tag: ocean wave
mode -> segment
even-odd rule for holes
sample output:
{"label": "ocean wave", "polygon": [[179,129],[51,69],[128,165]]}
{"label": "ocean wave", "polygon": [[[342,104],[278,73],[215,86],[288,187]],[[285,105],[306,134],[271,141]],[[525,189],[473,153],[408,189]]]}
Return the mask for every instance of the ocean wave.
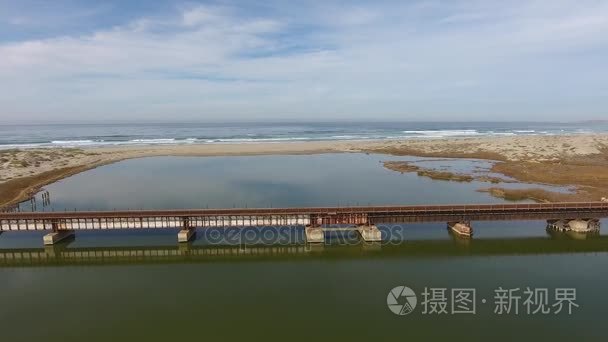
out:
{"label": "ocean wave", "polygon": [[402,133],[408,134],[412,134],[420,136],[431,137],[438,137],[461,136],[465,136],[484,135],[477,130],[471,129],[465,129],[463,130],[407,130]]}
{"label": "ocean wave", "polygon": [[576,128],[564,130],[557,128],[518,127],[518,129],[510,129],[498,126],[494,128],[484,129],[473,129],[469,128],[455,129],[418,129],[414,126],[411,130],[393,129],[346,129],[342,128],[330,129],[321,128],[317,131],[306,131],[310,133],[304,135],[303,131],[287,132],[281,130],[274,132],[243,131],[234,132],[227,130],[215,132],[200,131],[201,135],[197,137],[197,133],[190,130],[185,134],[165,132],[157,135],[149,132],[138,132],[132,135],[109,132],[109,134],[98,133],[89,135],[85,133],[75,137],[63,134],[56,137],[48,137],[46,142],[42,139],[33,140],[28,136],[16,141],[5,139],[0,144],[0,149],[25,148],[96,147],[115,146],[210,144],[230,143],[235,144],[260,143],[276,143],[306,141],[326,141],[375,140],[438,139],[454,137],[499,136],[530,135],[548,135],[582,133],[593,132],[591,128]]}
{"label": "ocean wave", "polygon": [[302,141],[315,140],[310,137],[286,137],[282,138],[276,137],[278,138],[226,138],[210,139],[205,142],[211,142],[236,143],[261,142],[274,142],[297,141]]}
{"label": "ocean wave", "polygon": [[138,143],[152,143],[150,144],[159,143],[170,143],[176,141],[176,139],[172,138],[165,138],[161,139],[137,139],[129,140],[129,142]]}
{"label": "ocean wave", "polygon": [[50,144],[65,145],[71,145],[90,144],[96,142],[92,140],[54,140],[50,142],[52,143]]}
{"label": "ocean wave", "polygon": [[48,144],[36,143],[24,143],[22,144],[8,144],[0,145],[0,150],[16,149],[23,148],[23,149],[38,148],[48,146]]}
{"label": "ocean wave", "polygon": [[490,135],[503,136],[514,136],[518,135],[518,134],[511,132],[495,132]]}

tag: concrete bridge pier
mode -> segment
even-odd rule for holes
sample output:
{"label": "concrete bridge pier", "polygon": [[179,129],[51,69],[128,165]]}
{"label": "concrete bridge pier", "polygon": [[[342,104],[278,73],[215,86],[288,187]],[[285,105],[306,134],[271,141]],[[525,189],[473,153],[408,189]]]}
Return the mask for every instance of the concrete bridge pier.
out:
{"label": "concrete bridge pier", "polygon": [[560,232],[574,232],[581,233],[596,232],[600,230],[600,221],[597,219],[565,219],[561,220],[547,220],[547,229]]}
{"label": "concrete bridge pier", "polygon": [[178,242],[181,243],[186,243],[188,242],[194,237],[195,233],[195,229],[191,228],[187,228],[189,229],[183,229],[178,232]]}
{"label": "concrete bridge pier", "polygon": [[53,245],[61,241],[63,241],[69,238],[74,238],[75,234],[74,230],[62,229],[62,225],[57,221],[53,221],[51,225],[52,225],[52,232],[47,234],[43,236],[43,241],[44,245]]}
{"label": "concrete bridge pier", "polygon": [[453,222],[448,222],[448,228],[450,231],[458,236],[467,237],[471,237],[473,234],[473,230],[470,221],[457,221]]}
{"label": "concrete bridge pier", "polygon": [[375,225],[361,225],[363,226],[358,226],[356,229],[360,235],[362,239],[366,242],[380,242],[382,241],[382,237],[381,232]]}
{"label": "concrete bridge pier", "polygon": [[196,231],[195,232],[195,228],[190,225],[190,223],[188,219],[184,219],[183,222],[183,229],[178,232],[178,242],[181,243],[186,243],[190,241],[194,236]]}
{"label": "concrete bridge pier", "polygon": [[178,242],[181,243],[187,243],[191,241],[195,235],[195,231],[196,232],[194,228],[187,228],[180,230],[178,233]]}
{"label": "concrete bridge pier", "polygon": [[44,245],[53,245],[68,238],[72,238],[76,235],[75,234],[73,230],[57,230],[43,236],[43,241]]}
{"label": "concrete bridge pier", "polygon": [[324,230],[320,227],[310,226],[306,226],[305,229],[306,242],[309,243],[323,243],[325,240]]}

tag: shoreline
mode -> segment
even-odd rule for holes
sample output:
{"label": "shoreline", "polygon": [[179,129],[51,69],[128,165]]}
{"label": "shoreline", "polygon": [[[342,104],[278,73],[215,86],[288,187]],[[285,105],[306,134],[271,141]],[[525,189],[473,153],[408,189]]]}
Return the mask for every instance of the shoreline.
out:
{"label": "shoreline", "polygon": [[[332,153],[369,153],[402,156],[479,159],[494,161],[492,171],[515,179],[520,182],[542,184],[576,186],[576,193],[571,195],[558,194],[533,188],[513,190],[496,186],[482,190],[494,196],[510,200],[531,199],[537,201],[599,200],[608,195],[608,134],[579,134],[577,135],[488,137],[434,139],[328,141],[271,143],[172,145],[124,146],[81,148],[53,148],[0,150],[0,207],[13,205],[25,200],[45,186],[73,175],[105,165],[129,159],[148,157],[169,156],[207,157],[214,156],[297,155]],[[435,175],[436,179],[451,181],[466,179],[469,175]],[[423,176],[433,177],[432,173],[425,172]],[[393,171],[411,172],[420,170],[397,170]]]}

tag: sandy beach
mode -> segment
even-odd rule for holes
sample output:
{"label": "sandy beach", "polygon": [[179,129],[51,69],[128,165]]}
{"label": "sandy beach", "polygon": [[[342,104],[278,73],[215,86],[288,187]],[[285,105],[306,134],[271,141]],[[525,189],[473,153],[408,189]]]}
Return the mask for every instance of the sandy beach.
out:
{"label": "sandy beach", "polygon": [[[76,149],[72,148],[53,148],[0,150],[0,205],[10,205],[24,200],[44,186],[66,177],[100,166],[127,159],[160,156],[190,156],[194,157],[219,156],[341,153],[356,152],[447,158],[476,158],[496,161],[492,170],[523,182],[576,186],[577,191],[573,194],[554,193],[538,189],[508,190],[497,186],[483,190],[495,196],[512,200],[531,199],[538,201],[556,201],[599,200],[603,197],[608,197],[608,135],[604,134],[555,136],[519,136],[431,139],[386,140],[380,141],[329,141],[274,143],[166,145]],[[457,181],[467,179],[466,175],[440,175],[447,181]],[[402,172],[420,171],[407,166],[391,165],[390,169]]]}

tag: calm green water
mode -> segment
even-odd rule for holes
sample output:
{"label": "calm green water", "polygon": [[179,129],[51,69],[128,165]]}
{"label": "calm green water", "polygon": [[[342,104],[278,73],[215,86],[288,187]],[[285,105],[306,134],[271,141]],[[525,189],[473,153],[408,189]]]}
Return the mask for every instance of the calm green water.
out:
{"label": "calm green water", "polygon": [[[450,237],[443,224],[382,225],[393,241],[382,246],[359,243],[352,235],[330,233],[327,245],[314,247],[303,244],[302,227],[293,227],[281,244],[265,245],[254,244],[263,231],[252,229],[252,239],[239,243],[226,238],[220,246],[201,230],[193,244],[178,247],[174,230],[81,233],[68,244],[49,249],[41,248],[41,233],[5,233],[0,236],[0,329],[2,341],[215,340],[370,340],[385,341],[409,339],[432,340],[604,340],[606,266],[608,262],[608,238],[603,235],[587,236],[584,241],[566,235],[550,236],[545,231],[543,221],[474,222],[475,238],[468,242]],[[488,184],[440,182],[385,170],[378,161],[400,158],[373,155],[345,154],[339,155],[199,158],[152,158],[127,161],[85,172],[47,187],[52,203],[43,210],[83,209],[162,208],[383,204],[500,202],[475,190]],[[572,313],[526,314],[523,292],[518,314],[495,314],[495,290],[499,288],[548,288],[552,305],[555,288],[576,288],[576,307]],[[399,285],[409,286],[417,295],[418,304],[412,313],[402,316],[393,314],[386,305],[389,291]],[[474,288],[476,292],[476,314],[450,314],[451,288]],[[424,314],[422,304],[424,288],[447,288],[447,314]],[[475,162],[457,163],[459,168],[480,166]]]}

